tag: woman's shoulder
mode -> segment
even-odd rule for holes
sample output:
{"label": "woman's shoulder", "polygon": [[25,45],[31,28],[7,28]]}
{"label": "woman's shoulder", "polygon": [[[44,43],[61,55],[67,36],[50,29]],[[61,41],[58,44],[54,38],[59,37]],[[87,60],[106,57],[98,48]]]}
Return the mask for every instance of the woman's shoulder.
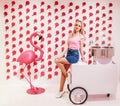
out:
{"label": "woman's shoulder", "polygon": [[69,38],[73,36],[73,33],[71,33],[73,32],[69,33]]}
{"label": "woman's shoulder", "polygon": [[85,35],[80,34],[80,38],[81,40],[85,40],[86,39]]}

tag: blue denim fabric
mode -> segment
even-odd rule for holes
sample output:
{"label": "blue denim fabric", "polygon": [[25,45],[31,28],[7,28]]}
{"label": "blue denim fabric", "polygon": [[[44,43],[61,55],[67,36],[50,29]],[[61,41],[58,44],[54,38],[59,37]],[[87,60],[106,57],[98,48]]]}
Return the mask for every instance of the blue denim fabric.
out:
{"label": "blue denim fabric", "polygon": [[78,50],[68,49],[66,58],[68,62],[72,64],[73,63],[77,63],[79,59],[79,51]]}

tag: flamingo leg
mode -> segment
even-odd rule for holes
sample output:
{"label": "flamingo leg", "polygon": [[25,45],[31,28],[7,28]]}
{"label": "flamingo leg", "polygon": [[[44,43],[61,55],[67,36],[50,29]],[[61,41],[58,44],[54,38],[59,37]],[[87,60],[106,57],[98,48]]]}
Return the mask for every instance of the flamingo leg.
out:
{"label": "flamingo leg", "polygon": [[[24,77],[30,85],[31,88],[33,88],[33,86],[31,82],[31,78],[29,76],[29,80],[26,76],[25,73],[21,73],[25,76]],[[28,65],[26,64],[23,69],[25,70],[26,67]]]}
{"label": "flamingo leg", "polygon": [[[24,77],[30,85],[30,89],[27,90],[27,93],[30,94],[39,94],[44,92],[46,90],[44,88],[36,87],[35,88],[32,84],[31,78],[30,74],[28,79],[25,74],[26,73],[23,73]],[[27,63],[24,67],[24,69],[25,69],[28,64]]]}
{"label": "flamingo leg", "polygon": [[[24,77],[30,85],[30,89],[35,90],[38,88],[36,87],[34,87],[31,80],[31,78],[30,74],[28,78],[25,74],[26,73],[23,73]],[[25,69],[28,64],[27,63],[24,67],[24,69]]]}
{"label": "flamingo leg", "polygon": [[31,76],[29,74],[29,80],[30,88],[32,89],[36,89],[33,85],[31,80]]}
{"label": "flamingo leg", "polygon": [[[33,94],[33,95],[37,94],[41,94],[41,93],[45,92],[45,89],[40,87],[34,87],[32,84],[31,77],[29,75],[29,79],[27,75],[26,76],[24,72],[21,73],[25,76],[24,77],[30,85],[30,87],[27,91],[28,94]],[[23,69],[25,70],[25,69],[28,64],[26,64]]]}

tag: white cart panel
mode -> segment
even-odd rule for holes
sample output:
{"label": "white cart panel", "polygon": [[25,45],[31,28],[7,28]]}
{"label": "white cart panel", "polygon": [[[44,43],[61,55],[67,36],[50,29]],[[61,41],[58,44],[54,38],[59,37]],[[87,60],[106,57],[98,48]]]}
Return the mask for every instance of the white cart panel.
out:
{"label": "white cart panel", "polygon": [[90,94],[115,94],[117,89],[117,65],[115,64],[104,64],[106,65],[101,64],[95,65],[91,65],[76,63],[71,66],[72,74],[72,88],[77,87],[82,87],[86,89],[89,95]]}

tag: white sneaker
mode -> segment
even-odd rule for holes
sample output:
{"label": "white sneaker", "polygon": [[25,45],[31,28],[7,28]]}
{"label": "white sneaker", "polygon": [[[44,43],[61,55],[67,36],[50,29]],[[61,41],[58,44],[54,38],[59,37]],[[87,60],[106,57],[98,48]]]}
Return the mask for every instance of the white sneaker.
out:
{"label": "white sneaker", "polygon": [[66,92],[62,91],[60,92],[58,92],[56,96],[56,98],[61,98],[64,94]]}

